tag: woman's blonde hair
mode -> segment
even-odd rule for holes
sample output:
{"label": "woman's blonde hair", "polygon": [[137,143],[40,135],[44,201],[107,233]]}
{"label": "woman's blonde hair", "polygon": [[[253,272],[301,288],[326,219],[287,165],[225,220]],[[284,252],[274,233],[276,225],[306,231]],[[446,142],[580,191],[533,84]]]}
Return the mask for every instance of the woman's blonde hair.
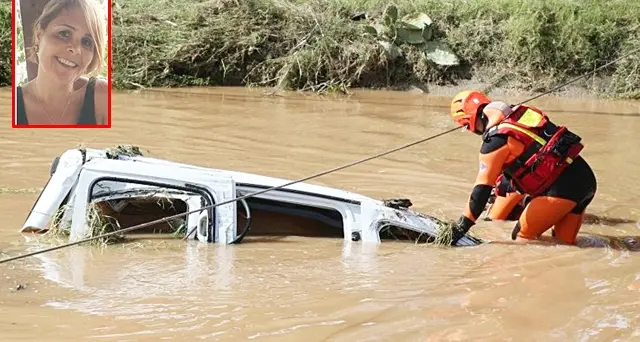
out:
{"label": "woman's blonde hair", "polygon": [[87,74],[98,73],[102,70],[103,53],[106,42],[105,36],[106,26],[102,16],[103,12],[100,7],[100,4],[95,0],[50,0],[45,6],[42,13],[33,25],[33,46],[28,52],[28,60],[38,64],[37,53],[38,40],[37,36],[39,32],[44,32],[51,21],[58,17],[63,10],[68,10],[78,8],[82,11],[94,42],[94,56],[87,68]]}

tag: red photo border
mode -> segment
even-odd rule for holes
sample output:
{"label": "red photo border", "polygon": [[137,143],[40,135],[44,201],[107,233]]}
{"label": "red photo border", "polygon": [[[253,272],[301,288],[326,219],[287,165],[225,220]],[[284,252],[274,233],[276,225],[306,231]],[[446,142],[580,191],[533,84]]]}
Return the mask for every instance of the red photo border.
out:
{"label": "red photo border", "polygon": [[108,20],[107,27],[107,65],[108,71],[107,75],[108,85],[108,95],[107,124],[95,125],[77,124],[79,125],[16,125],[16,96],[15,98],[17,82],[16,65],[16,44],[15,40],[16,30],[16,8],[18,0],[12,0],[12,11],[11,15],[12,21],[12,36],[11,40],[12,44],[12,120],[12,127],[15,128],[25,129],[32,128],[111,128],[112,124],[112,39],[112,0],[108,0],[107,13]]}

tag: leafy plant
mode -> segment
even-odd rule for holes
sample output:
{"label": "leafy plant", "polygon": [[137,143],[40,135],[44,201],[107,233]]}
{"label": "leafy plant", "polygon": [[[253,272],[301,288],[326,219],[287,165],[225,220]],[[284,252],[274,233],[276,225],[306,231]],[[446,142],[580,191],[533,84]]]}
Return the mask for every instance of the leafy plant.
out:
{"label": "leafy plant", "polygon": [[450,66],[459,64],[459,59],[446,43],[434,39],[432,24],[432,19],[426,14],[421,12],[411,13],[406,15],[398,19],[398,11],[396,6],[390,5],[385,10],[382,21],[377,21],[372,24],[364,26],[365,33],[374,37],[377,39],[378,44],[382,46],[392,60],[402,55],[402,45],[411,45],[423,50],[426,58],[434,63],[441,65]]}
{"label": "leafy plant", "polygon": [[0,2],[0,41],[4,42],[0,46],[0,86],[4,86],[11,85],[12,73],[12,51],[10,42],[12,38],[11,36],[12,32],[11,25],[12,21],[11,14],[11,6],[10,2]]}

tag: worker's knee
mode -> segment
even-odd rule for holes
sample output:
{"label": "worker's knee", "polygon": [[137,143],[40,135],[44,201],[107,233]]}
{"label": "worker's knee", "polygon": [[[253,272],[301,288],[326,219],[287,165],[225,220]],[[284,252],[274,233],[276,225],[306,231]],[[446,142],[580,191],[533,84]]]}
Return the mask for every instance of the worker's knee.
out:
{"label": "worker's knee", "polygon": [[[559,198],[544,196],[540,196],[532,199],[529,203],[520,217],[512,233],[512,238],[519,237],[525,239],[537,239],[548,230],[563,220],[575,206],[576,202],[570,200]],[[563,236],[568,233],[562,232]]]}
{"label": "worker's knee", "polygon": [[511,236],[514,241],[517,238],[529,240],[535,240],[539,238],[548,228],[539,227],[524,224],[522,224],[520,220],[514,225]]}

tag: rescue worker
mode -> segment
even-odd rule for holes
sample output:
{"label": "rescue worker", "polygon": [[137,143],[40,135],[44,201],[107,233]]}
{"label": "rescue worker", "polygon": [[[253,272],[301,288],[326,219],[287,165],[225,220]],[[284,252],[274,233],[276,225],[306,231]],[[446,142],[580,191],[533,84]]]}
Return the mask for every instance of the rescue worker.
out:
{"label": "rescue worker", "polygon": [[530,240],[538,238],[553,226],[552,236],[563,243],[574,245],[584,217],[585,210],[594,198],[597,187],[595,175],[590,167],[579,154],[583,148],[580,137],[569,131],[566,127],[553,124],[545,113],[532,106],[522,105],[512,106],[500,101],[492,101],[480,91],[463,91],[456,95],[451,101],[451,115],[456,123],[477,135],[481,135],[483,140],[479,156],[479,170],[467,206],[460,218],[450,225],[453,232],[452,246],[469,231],[485,208],[494,187],[497,197],[506,206],[494,217],[507,217],[520,202],[527,200],[526,206],[517,220],[511,236],[514,241],[518,237]]}

